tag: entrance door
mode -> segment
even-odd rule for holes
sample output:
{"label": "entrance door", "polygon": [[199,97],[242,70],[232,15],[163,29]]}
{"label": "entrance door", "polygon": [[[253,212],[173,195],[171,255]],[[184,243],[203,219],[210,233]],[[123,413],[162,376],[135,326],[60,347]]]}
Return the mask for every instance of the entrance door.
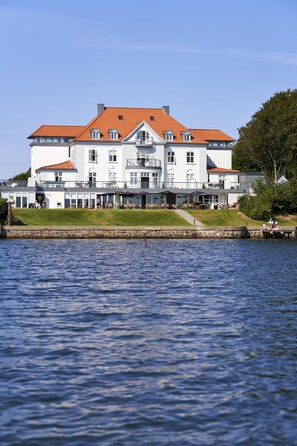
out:
{"label": "entrance door", "polygon": [[149,188],[149,177],[147,173],[147,176],[141,176],[141,188],[145,189]]}

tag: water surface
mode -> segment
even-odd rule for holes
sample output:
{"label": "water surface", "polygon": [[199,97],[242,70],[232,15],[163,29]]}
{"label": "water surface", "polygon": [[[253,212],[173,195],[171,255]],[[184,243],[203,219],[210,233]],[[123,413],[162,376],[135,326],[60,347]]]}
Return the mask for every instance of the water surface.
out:
{"label": "water surface", "polygon": [[249,240],[148,240],[146,247],[143,240],[3,240],[0,244],[0,321],[0,444],[33,446],[72,445],[297,445],[297,393],[296,386],[297,332],[296,328],[297,298],[296,242],[292,240],[253,241]]}

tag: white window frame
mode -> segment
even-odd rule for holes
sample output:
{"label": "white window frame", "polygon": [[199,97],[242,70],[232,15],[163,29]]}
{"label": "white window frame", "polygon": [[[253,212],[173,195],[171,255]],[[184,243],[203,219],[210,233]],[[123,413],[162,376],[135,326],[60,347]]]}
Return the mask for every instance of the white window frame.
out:
{"label": "white window frame", "polygon": [[91,138],[94,139],[100,139],[100,131],[97,129],[91,129],[90,134],[91,134]]}
{"label": "white window frame", "polygon": [[109,162],[112,163],[116,163],[117,161],[117,153],[116,149],[110,149],[109,152]]}
{"label": "white window frame", "polygon": [[167,179],[169,187],[170,186],[174,186],[175,182],[175,173],[173,171],[169,171],[167,174]]}
{"label": "white window frame", "polygon": [[138,176],[137,172],[130,172],[130,185],[137,186],[138,182]]}
{"label": "white window frame", "polygon": [[172,131],[168,131],[164,133],[165,137],[165,140],[168,141],[173,141],[174,139],[174,133]]}
{"label": "white window frame", "polygon": [[109,183],[112,185],[116,185],[117,181],[117,172],[113,169],[109,171]]}
{"label": "white window frame", "polygon": [[114,129],[110,129],[112,130],[109,130],[109,138],[112,140],[117,140],[118,138],[118,131]]}
{"label": "white window frame", "polygon": [[174,164],[175,162],[175,152],[173,151],[168,151],[167,154],[167,160],[168,164]]}
{"label": "white window frame", "polygon": [[62,182],[62,171],[55,171],[55,182]]}
{"label": "white window frame", "polygon": [[186,132],[182,134],[183,140],[185,142],[190,142],[191,140],[191,134],[190,132]]}
{"label": "white window frame", "polygon": [[96,163],[97,161],[97,151],[94,149],[89,149],[88,156],[89,156],[88,160],[89,158],[89,163]]}
{"label": "white window frame", "polygon": [[186,160],[187,164],[194,164],[194,153],[193,151],[189,151],[187,152],[186,153]]}

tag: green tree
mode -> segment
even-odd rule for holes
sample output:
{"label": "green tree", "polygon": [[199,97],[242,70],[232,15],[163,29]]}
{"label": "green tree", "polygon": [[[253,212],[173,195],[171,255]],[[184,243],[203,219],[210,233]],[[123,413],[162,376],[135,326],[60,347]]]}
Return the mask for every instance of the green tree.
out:
{"label": "green tree", "polygon": [[2,223],[6,220],[8,212],[7,200],[3,198],[0,198],[0,223]]}
{"label": "green tree", "polygon": [[31,168],[29,168],[26,172],[22,172],[16,175],[11,178],[10,179],[10,180],[15,181],[26,181],[31,175]]}
{"label": "green tree", "polygon": [[284,169],[287,169],[291,175],[297,175],[297,89],[277,93],[266,102],[262,106],[252,117],[252,119],[244,126],[239,129],[239,139],[234,149],[235,165],[237,168],[241,165],[248,167],[258,167],[264,175],[268,183],[276,182],[281,175]]}

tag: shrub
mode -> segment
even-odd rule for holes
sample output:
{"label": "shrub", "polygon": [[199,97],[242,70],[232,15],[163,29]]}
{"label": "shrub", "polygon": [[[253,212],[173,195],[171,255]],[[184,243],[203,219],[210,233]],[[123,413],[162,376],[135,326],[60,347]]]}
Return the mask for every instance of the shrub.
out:
{"label": "shrub", "polygon": [[2,198],[0,198],[0,223],[2,223],[7,219],[8,211],[7,200]]}

